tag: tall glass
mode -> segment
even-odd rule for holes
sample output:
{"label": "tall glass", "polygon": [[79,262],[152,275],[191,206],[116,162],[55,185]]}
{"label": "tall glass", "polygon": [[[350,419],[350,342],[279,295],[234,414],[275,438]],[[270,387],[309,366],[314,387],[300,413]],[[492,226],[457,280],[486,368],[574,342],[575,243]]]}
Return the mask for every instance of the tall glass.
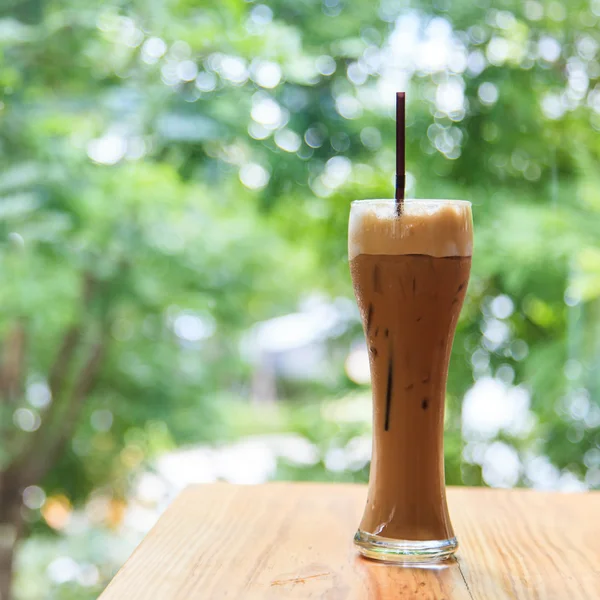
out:
{"label": "tall glass", "polygon": [[361,314],[369,352],[373,400],[373,449],[367,503],[355,540],[360,553],[371,558],[400,562],[429,562],[443,560],[455,552],[457,543],[448,513],[445,491],[443,437],[445,394],[449,360],[456,326],[467,288],[471,264],[473,230],[470,202],[451,200],[407,200],[400,215],[393,200],[365,200],[352,203],[349,227],[349,260],[355,295]]}

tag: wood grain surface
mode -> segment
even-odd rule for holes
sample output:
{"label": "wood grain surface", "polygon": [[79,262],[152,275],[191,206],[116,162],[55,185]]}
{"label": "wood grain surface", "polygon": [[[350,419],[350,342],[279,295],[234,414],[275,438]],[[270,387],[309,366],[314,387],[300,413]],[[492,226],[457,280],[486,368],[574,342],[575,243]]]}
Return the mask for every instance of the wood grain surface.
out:
{"label": "wood grain surface", "polygon": [[476,600],[518,599],[587,600],[600,599],[600,493],[562,494],[530,491],[450,488],[448,494],[450,512],[460,544],[457,559],[434,568],[410,568],[377,563],[358,556],[351,541],[362,512],[367,490],[364,486],[274,483],[258,486],[210,485],[190,487],[176,499],[101,596],[101,600],[283,599],[316,598],[331,600],[363,599]]}

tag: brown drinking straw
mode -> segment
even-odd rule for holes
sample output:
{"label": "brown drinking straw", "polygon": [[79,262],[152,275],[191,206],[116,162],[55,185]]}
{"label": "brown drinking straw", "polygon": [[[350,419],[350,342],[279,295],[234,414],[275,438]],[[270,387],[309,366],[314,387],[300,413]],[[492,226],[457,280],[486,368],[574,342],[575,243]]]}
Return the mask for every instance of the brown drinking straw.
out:
{"label": "brown drinking straw", "polygon": [[396,97],[396,184],[395,189],[396,213],[399,217],[402,214],[404,206],[406,174],[405,167],[405,125],[406,121],[405,112],[405,92],[397,92]]}

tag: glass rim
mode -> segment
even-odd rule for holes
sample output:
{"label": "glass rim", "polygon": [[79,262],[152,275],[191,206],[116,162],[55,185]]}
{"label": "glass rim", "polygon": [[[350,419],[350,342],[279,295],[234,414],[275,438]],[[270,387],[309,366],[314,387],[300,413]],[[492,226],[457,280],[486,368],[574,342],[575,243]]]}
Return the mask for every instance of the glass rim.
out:
{"label": "glass rim", "polygon": [[[454,199],[415,199],[411,198],[403,200],[405,204],[440,205],[456,205],[471,206],[472,204],[470,201]],[[361,199],[352,201],[350,205],[386,204],[396,204],[396,199]]]}

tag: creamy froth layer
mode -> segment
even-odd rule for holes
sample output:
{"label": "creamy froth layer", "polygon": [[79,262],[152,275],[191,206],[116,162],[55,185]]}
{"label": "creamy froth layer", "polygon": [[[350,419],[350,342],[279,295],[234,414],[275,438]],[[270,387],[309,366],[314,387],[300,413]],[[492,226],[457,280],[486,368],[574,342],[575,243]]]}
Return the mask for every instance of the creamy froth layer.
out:
{"label": "creamy froth layer", "polygon": [[405,200],[403,213],[397,217],[394,201],[365,201],[353,203],[349,223],[349,260],[361,254],[383,254],[394,255],[419,254],[437,257],[460,256],[472,256],[473,234],[471,207],[470,203],[457,201],[421,200]]}

